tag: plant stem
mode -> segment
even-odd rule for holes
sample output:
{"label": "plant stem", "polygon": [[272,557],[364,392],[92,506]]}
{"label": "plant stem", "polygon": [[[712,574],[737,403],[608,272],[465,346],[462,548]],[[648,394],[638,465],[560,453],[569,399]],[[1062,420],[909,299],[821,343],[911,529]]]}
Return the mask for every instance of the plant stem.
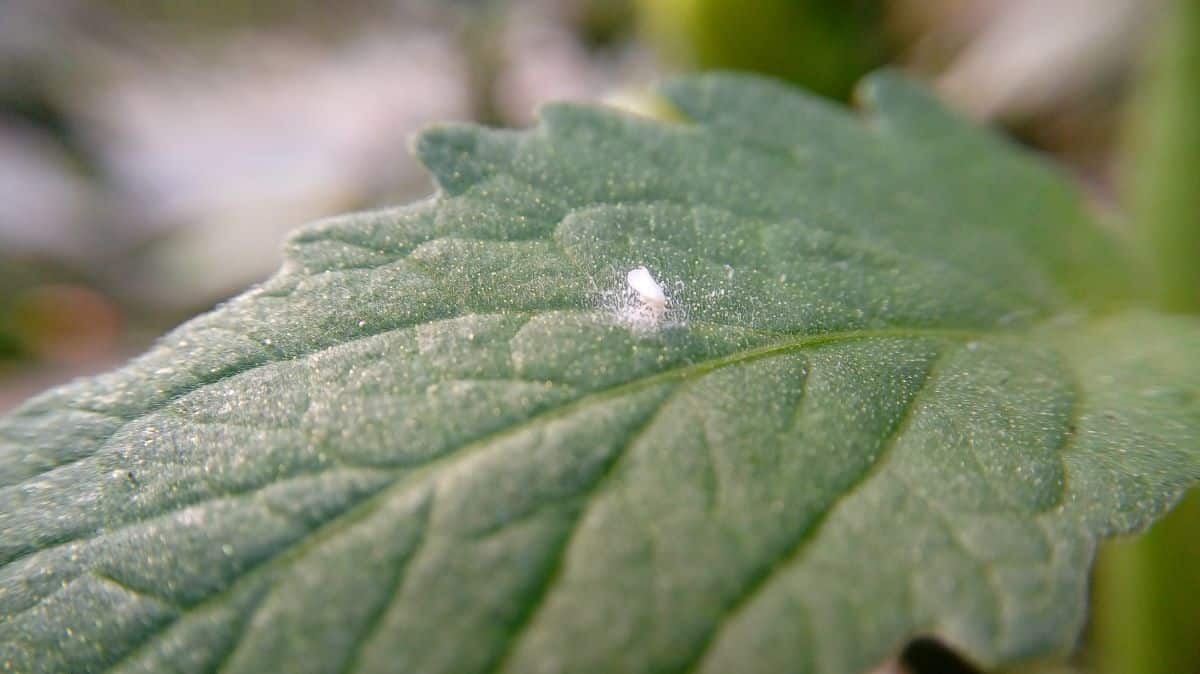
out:
{"label": "plant stem", "polygon": [[1092,637],[1096,651],[1098,670],[1106,674],[1188,674],[1200,672],[1200,547],[1200,536],[1196,536],[1200,522],[1200,492],[1193,492],[1175,511],[1160,521],[1146,534],[1138,538],[1113,542],[1106,545],[1097,570]]}
{"label": "plant stem", "polygon": [[1134,211],[1148,257],[1152,290],[1161,307],[1170,311],[1200,313],[1200,3],[1193,0],[1174,0],[1165,9],[1142,105],[1137,111],[1134,133],[1135,149],[1132,180]]}
{"label": "plant stem", "polygon": [[[1133,207],[1147,265],[1147,279],[1153,299],[1165,311],[1200,314],[1200,1],[1176,0],[1165,5],[1146,90],[1134,120]],[[1200,672],[1200,492],[1193,492],[1179,507],[1139,538],[1107,544],[1097,566],[1092,638],[1098,669],[1106,674],[1175,674]]]}

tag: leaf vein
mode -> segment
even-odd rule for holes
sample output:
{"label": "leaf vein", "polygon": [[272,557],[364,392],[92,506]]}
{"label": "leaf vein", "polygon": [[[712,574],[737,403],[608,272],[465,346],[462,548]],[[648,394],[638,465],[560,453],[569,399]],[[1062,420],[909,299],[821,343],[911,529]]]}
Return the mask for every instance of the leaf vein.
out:
{"label": "leaf vein", "polygon": [[927,367],[920,388],[912,395],[900,416],[880,445],[881,449],[874,460],[805,528],[783,554],[749,582],[741,594],[725,609],[724,613],[700,644],[693,655],[675,671],[686,674],[692,674],[701,668],[727,627],[757,599],[779,572],[797,562],[808,548],[808,544],[817,538],[832,512],[845,502],[883,468],[898,440],[905,432],[922,395],[926,391],[945,349],[938,351]]}
{"label": "leaf vein", "polygon": [[420,511],[418,537],[412,549],[396,564],[396,568],[384,589],[383,596],[385,597],[371,614],[348,651],[347,656],[339,670],[339,674],[348,674],[359,669],[362,656],[370,642],[376,637],[392,607],[402,594],[405,581],[408,575],[408,571],[423,548],[429,537],[429,530],[432,513],[437,493],[435,488],[430,493]]}
{"label": "leaf vein", "polygon": [[551,590],[564,571],[567,553],[587,513],[592,499],[609,477],[615,473],[619,464],[629,451],[657,421],[661,412],[685,386],[680,385],[673,389],[659,401],[643,422],[629,432],[602,472],[587,489],[582,497],[584,501],[569,530],[563,537],[555,552],[551,568],[537,588],[533,592],[529,608],[511,631],[503,649],[486,671],[490,674],[497,674],[504,670],[516,650],[519,643],[534,622],[545,603]]}

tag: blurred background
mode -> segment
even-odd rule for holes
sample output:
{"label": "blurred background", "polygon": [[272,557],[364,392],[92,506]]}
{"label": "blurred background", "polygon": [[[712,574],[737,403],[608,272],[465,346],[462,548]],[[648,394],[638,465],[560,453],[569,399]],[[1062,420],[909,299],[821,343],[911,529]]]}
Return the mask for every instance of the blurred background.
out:
{"label": "blurred background", "polygon": [[[539,103],[553,99],[591,100],[636,107],[647,83],[672,72],[706,68],[750,69],[787,79],[833,99],[848,100],[859,76],[883,64],[898,66],[931,83],[953,106],[1054,157],[1076,175],[1091,200],[1117,206],[1130,173],[1149,175],[1162,190],[1143,190],[1149,221],[1196,222],[1195,172],[1162,169],[1189,152],[1192,165],[1200,156],[1200,84],[1174,88],[1158,100],[1163,130],[1190,130],[1190,146],[1164,134],[1150,163],[1135,163],[1126,121],[1145,96],[1146,52],[1156,49],[1163,3],[1146,0],[463,0],[206,0],[0,0],[0,412],[71,377],[108,370],[145,349],[155,337],[275,271],[285,233],[306,221],[347,210],[408,202],[430,192],[431,183],[407,152],[406,141],[425,124],[441,120],[471,120],[499,126],[528,126]],[[1106,554],[1089,645],[1073,662],[1021,671],[1200,672],[1200,548],[1181,555],[1178,540],[1200,541],[1200,499],[1191,499],[1191,522],[1176,517],[1161,527],[1169,547],[1118,548]],[[1185,310],[1200,308],[1194,247],[1166,237],[1159,258],[1174,253]],[[918,642],[891,671],[972,671],[929,642]],[[1178,82],[1200,81],[1197,28],[1174,76]],[[1187,223],[1161,231],[1200,231]],[[1200,23],[1200,11],[1180,11]]]}

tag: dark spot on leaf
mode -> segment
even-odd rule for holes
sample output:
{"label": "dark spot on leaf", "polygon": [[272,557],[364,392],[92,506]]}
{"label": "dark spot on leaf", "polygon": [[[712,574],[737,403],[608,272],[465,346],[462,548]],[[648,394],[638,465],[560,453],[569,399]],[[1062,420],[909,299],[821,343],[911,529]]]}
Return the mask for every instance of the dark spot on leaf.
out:
{"label": "dark spot on leaf", "polygon": [[935,639],[923,637],[911,642],[904,650],[901,657],[905,670],[913,674],[981,674],[981,670],[972,665],[956,653]]}

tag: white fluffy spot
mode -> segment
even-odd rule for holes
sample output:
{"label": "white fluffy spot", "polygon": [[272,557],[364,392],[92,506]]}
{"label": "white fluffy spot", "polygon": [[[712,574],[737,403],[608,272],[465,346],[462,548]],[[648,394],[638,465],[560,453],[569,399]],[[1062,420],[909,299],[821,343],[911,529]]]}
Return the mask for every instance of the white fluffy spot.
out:
{"label": "white fluffy spot", "polygon": [[632,268],[612,268],[615,284],[603,286],[597,289],[599,304],[613,314],[617,322],[638,334],[654,333],[666,328],[682,326],[687,316],[680,295],[683,290],[683,284],[680,280],[669,284],[660,282],[645,265]]}
{"label": "white fluffy spot", "polygon": [[603,278],[593,289],[596,306],[610,315],[615,322],[636,334],[643,336],[686,325],[687,309],[685,298],[685,283],[681,280],[659,279],[646,267],[641,265],[630,268],[626,264],[612,266],[608,270],[611,276]]}
{"label": "white fluffy spot", "polygon": [[642,265],[629,271],[627,275],[627,283],[647,310],[660,319],[665,312],[667,299],[664,291],[647,268]]}

